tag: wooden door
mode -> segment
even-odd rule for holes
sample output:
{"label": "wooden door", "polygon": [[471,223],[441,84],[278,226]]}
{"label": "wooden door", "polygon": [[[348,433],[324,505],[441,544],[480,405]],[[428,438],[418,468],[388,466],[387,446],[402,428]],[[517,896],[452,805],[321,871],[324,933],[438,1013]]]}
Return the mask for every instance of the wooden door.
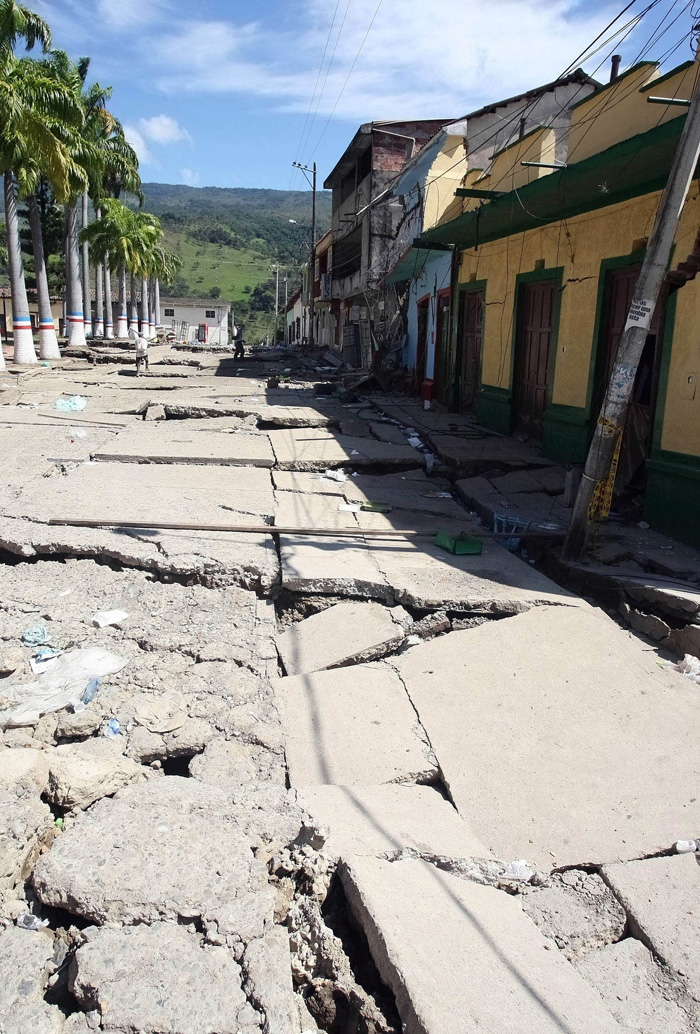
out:
{"label": "wooden door", "polygon": [[543,417],[547,405],[549,360],[553,326],[553,315],[556,285],[554,281],[541,281],[523,285],[520,290],[519,303],[519,323],[516,347],[516,382],[515,386],[516,422],[518,430],[539,439],[543,434]]}
{"label": "wooden door", "polygon": [[467,412],[473,409],[480,383],[483,341],[484,303],[484,290],[461,291],[458,318],[458,368],[459,388],[458,407],[460,412]]}
{"label": "wooden door", "polygon": [[[596,385],[595,402],[599,410],[607,386],[609,382],[641,267],[636,265],[609,272],[606,287],[607,299],[602,330],[599,359],[596,368]],[[655,401],[660,331],[662,304],[657,304],[639,365],[631,401],[653,408]]]}

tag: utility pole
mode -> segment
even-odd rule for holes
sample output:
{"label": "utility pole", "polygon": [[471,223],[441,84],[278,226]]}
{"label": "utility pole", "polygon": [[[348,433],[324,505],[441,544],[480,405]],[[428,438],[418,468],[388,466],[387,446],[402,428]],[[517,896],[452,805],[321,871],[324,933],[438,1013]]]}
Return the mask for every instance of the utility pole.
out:
{"label": "utility pole", "polygon": [[[317,167],[315,161],[310,169],[294,161],[294,166],[302,171],[312,188],[312,217],[310,243],[309,266],[310,289],[309,308],[309,327],[308,340],[309,348],[313,349],[315,344],[314,333],[315,299],[314,295],[315,287],[315,258],[316,236],[316,197]],[[313,175],[310,181],[307,173]]]}
{"label": "utility pole", "polygon": [[273,342],[275,345],[277,341],[278,331],[279,296],[279,266],[275,264],[274,268],[276,277],[275,304],[274,340]]}
{"label": "utility pole", "polygon": [[619,440],[624,431],[626,415],[638,367],[668,263],[676,231],[700,155],[700,91],[696,90],[691,100],[685,124],[661,200],[616,356],[615,362],[592,440],[573,510],[570,526],[564,546],[564,557],[571,560],[581,559],[587,544],[590,526],[589,512],[597,483],[608,477]]}

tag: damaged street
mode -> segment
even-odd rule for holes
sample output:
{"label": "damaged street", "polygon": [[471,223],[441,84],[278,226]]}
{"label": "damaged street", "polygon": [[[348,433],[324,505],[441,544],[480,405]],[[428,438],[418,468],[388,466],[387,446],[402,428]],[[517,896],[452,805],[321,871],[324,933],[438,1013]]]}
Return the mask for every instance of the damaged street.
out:
{"label": "damaged street", "polygon": [[[472,1031],[566,1034],[691,1034],[700,1026],[696,844],[700,825],[697,682],[681,670],[699,624],[700,596],[689,583],[698,554],[651,532],[601,538],[591,566],[553,564],[557,520],[567,509],[562,470],[517,442],[478,431],[474,421],[433,410],[326,369],[323,356],[260,348],[246,357],[152,345],[149,372],[138,378],[108,349],[97,364],[76,357],[0,373],[0,432],[5,474],[0,494],[0,1029],[5,1034],[309,1034],[461,1034]],[[532,519],[531,536],[489,532],[490,517],[512,504]],[[443,546],[465,533],[482,548],[458,556]],[[85,406],[63,413],[55,401],[77,399]]]}

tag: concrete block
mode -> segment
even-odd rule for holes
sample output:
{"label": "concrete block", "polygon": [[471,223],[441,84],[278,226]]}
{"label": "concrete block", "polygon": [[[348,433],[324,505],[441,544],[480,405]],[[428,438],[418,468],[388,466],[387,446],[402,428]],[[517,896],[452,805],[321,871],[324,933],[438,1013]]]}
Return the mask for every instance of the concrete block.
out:
{"label": "concrete block", "polygon": [[101,461],[148,463],[180,463],[270,467],[274,464],[274,457],[266,435],[226,434],[200,432],[184,429],[173,430],[170,426],[144,426],[140,428],[130,428],[117,434],[106,446],[94,452],[94,458]]}
{"label": "concrete block", "polygon": [[[280,535],[280,554],[283,586],[291,591],[298,592],[367,597],[386,599],[391,595],[386,578],[381,572],[366,542],[359,538],[343,538],[341,531],[336,536],[319,538]],[[352,514],[343,515],[352,518]]]}
{"label": "concrete block", "polygon": [[328,468],[345,467],[356,469],[378,465],[386,468],[423,467],[425,462],[422,454],[410,446],[380,442],[370,438],[357,438],[336,434],[320,429],[310,428],[270,431],[270,439],[279,469],[306,471],[322,471]]}
{"label": "concrete block", "polygon": [[621,1029],[596,993],[565,958],[552,949],[521,909],[517,900],[499,890],[463,880],[420,860],[403,860],[392,863],[371,858],[344,858],[339,871],[351,909],[363,928],[382,978],[393,990],[406,1034],[621,1034]]}
{"label": "concrete block", "polygon": [[404,630],[394,617],[391,610],[377,603],[349,602],[338,604],[292,625],[277,637],[277,646],[287,675],[296,675],[374,659],[399,645],[404,637]]}
{"label": "concrete block", "polygon": [[86,808],[96,800],[114,793],[143,774],[142,767],[120,753],[119,746],[103,738],[87,740],[81,743],[60,746],[51,752],[47,798],[62,808]]}
{"label": "concrete block", "polygon": [[453,807],[433,787],[385,784],[373,786],[303,786],[297,792],[297,801],[316,821],[329,829],[330,833],[323,849],[324,853],[335,859],[357,855],[383,856],[403,851],[414,852],[424,856],[460,859],[489,857],[490,853],[479,841]]}
{"label": "concrete block", "polygon": [[54,961],[54,940],[49,931],[33,932],[11,927],[0,934],[0,1029],[6,1034],[65,1034],[65,1018],[58,1006],[48,1004],[44,998],[48,978],[57,967]]}
{"label": "concrete block", "polygon": [[[700,1003],[700,972],[697,965],[698,947],[700,940],[700,910],[697,906],[700,883],[700,867],[694,854],[683,854],[608,865],[602,869],[602,875],[627,911],[632,930],[674,974],[682,979],[694,999]],[[687,816],[686,824],[677,826],[679,830],[696,829],[698,824]]]}
{"label": "concrete block", "polygon": [[475,832],[500,858],[526,857],[543,868],[610,861],[654,853],[671,845],[680,836],[700,828],[700,808],[695,790],[700,779],[700,761],[696,747],[700,732],[696,686],[674,671],[662,670],[640,641],[620,635],[619,627],[600,611],[583,606],[536,608],[515,617],[447,635],[411,649],[396,661],[398,670],[434,749],[454,803]]}
{"label": "concrete block", "polygon": [[575,960],[574,965],[588,983],[598,991],[604,1003],[624,1030],[649,1034],[693,1034],[698,1028],[699,1013],[693,1002],[685,998],[641,942],[632,936]]}
{"label": "concrete block", "polygon": [[391,782],[428,782],[437,775],[436,767],[414,711],[399,678],[391,668],[381,663],[288,677],[275,681],[275,691],[286,735],[286,753],[290,784],[294,787],[322,784],[352,785]]}

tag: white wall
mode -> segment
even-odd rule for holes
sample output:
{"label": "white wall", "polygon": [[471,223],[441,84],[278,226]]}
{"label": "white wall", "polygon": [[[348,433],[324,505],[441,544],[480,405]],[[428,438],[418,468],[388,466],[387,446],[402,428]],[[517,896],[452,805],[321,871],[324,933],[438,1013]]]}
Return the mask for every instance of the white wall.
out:
{"label": "white wall", "polygon": [[[161,323],[167,332],[171,328],[173,319],[179,322],[185,321],[190,324],[188,336],[188,341],[197,341],[198,325],[206,323],[208,327],[207,343],[217,345],[229,345],[229,330],[228,325],[229,307],[218,304],[213,299],[211,305],[194,306],[177,304],[177,300],[169,301],[161,300]],[[215,318],[206,318],[206,311],[215,311]],[[169,311],[174,310],[174,316],[164,314],[166,309]]]}

